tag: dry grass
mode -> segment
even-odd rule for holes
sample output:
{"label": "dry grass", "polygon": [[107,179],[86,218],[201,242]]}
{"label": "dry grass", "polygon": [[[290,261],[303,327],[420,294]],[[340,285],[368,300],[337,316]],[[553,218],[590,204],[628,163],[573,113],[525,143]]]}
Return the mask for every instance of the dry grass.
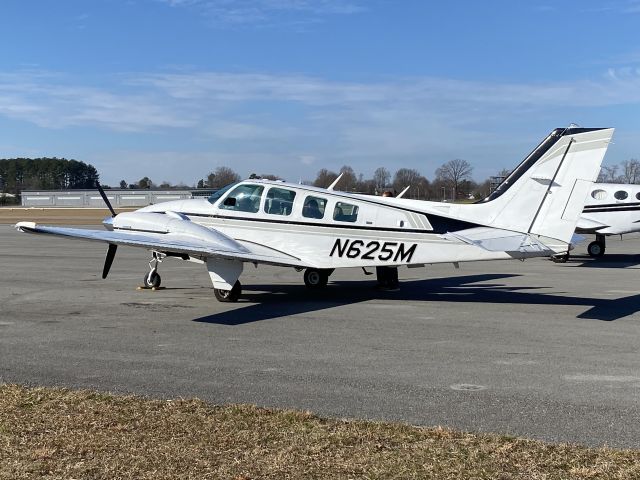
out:
{"label": "dry grass", "polygon": [[475,435],[438,428],[430,429],[397,424],[322,419],[305,412],[267,410],[250,406],[213,406],[198,400],[160,401],[82,391],[0,385],[0,478],[14,480],[30,478],[101,479],[229,478],[234,479],[274,478],[344,478],[533,479],[624,479],[640,478],[640,452],[594,449],[565,445],[557,445],[493,435]]}
{"label": "dry grass", "polygon": [[[99,225],[105,217],[111,216],[107,208],[36,208],[6,207],[0,209],[0,224],[14,224],[20,221],[30,221],[47,225]],[[116,209],[117,214],[124,211],[131,211],[134,209]]]}

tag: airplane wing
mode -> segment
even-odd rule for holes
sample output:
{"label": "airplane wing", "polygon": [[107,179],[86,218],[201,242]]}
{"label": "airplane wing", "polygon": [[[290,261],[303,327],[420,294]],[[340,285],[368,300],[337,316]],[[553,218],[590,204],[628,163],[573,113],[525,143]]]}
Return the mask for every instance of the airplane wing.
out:
{"label": "airplane wing", "polygon": [[196,232],[172,232],[162,233],[156,232],[95,230],[65,227],[43,226],[30,222],[21,222],[15,225],[19,231],[38,234],[46,234],[84,240],[94,241],[123,246],[139,247],[164,253],[172,253],[182,255],[187,255],[201,259],[211,257],[281,266],[305,267],[309,266],[298,258],[272,249],[267,251],[263,248],[257,253],[218,231],[199,226]]}

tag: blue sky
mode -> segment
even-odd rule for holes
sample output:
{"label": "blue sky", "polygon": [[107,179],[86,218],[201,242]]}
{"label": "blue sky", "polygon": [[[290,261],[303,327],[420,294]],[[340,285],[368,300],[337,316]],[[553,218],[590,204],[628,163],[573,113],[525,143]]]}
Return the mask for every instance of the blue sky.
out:
{"label": "blue sky", "polygon": [[227,165],[246,177],[250,172],[279,174],[291,181],[314,178],[320,168],[338,169],[346,163],[368,178],[379,165],[393,171],[402,167],[415,168],[431,179],[437,166],[455,157],[471,161],[478,180],[515,165],[553,128],[569,125],[616,127],[615,144],[609,148],[606,164],[640,156],[640,0],[553,1],[299,0],[4,0],[0,8],[0,157],[29,156],[56,156],[88,161],[97,167],[104,183],[115,184],[123,178],[133,182],[146,175],[158,183],[165,180],[192,184],[218,166]]}

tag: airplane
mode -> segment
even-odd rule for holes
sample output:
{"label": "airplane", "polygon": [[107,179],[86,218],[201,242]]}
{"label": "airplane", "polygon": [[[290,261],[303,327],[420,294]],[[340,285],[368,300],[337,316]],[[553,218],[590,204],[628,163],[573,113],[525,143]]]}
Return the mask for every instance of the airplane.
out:
{"label": "airplane", "polygon": [[335,268],[358,267],[364,269],[376,267],[423,266],[428,264],[547,257],[567,250],[581,213],[613,134],[613,128],[578,128],[573,126],[554,130],[524,159],[489,197],[475,204],[449,204],[401,198],[379,197],[335,191],[336,182],[325,188],[267,180],[248,179],[225,187],[208,198],[165,202],[116,215],[103,190],[97,186],[112,215],[103,221],[105,231],[38,225],[32,222],[18,222],[15,227],[22,232],[53,235],[108,243],[102,277],[106,279],[119,246],[141,247],[151,252],[150,269],[143,279],[145,287],[160,287],[161,281],[157,266],[162,260],[172,257],[206,265],[217,300],[232,303],[240,298],[242,286],[239,279],[245,264],[265,264],[304,270],[303,281],[311,290],[324,288]]}
{"label": "airplane", "polygon": [[593,257],[603,257],[606,247],[606,236],[613,235],[620,235],[640,231],[640,185],[599,183],[594,185],[588,197],[582,214],[577,223],[576,232],[582,234],[596,234],[596,240],[590,243],[587,248],[588,254]]}

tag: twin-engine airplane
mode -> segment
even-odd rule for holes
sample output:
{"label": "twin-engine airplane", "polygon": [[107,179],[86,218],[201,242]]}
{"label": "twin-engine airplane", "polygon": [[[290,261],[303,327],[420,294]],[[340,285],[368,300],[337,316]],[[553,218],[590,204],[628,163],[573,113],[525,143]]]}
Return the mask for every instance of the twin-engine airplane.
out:
{"label": "twin-engine airplane", "polygon": [[590,243],[586,249],[591,257],[600,257],[604,255],[606,247],[606,236],[613,235],[620,235],[640,231],[640,185],[620,184],[604,184],[594,184],[588,197],[582,214],[577,224],[576,233],[596,234],[596,240]]}
{"label": "twin-engine airplane", "polygon": [[58,235],[107,243],[108,250],[102,276],[106,278],[119,245],[145,248],[152,253],[149,273],[143,278],[146,286],[159,286],[158,262],[166,257],[175,257],[205,264],[213,284],[215,295],[220,301],[237,301],[241,293],[240,277],[245,263],[264,264],[304,269],[304,283],[311,288],[324,287],[335,268],[418,265],[448,262],[513,259],[547,256],[567,251],[587,196],[596,178],[614,129],[569,127],[553,130],[513,171],[495,192],[476,204],[447,204],[399,198],[387,198],[345,193],[329,189],[265,180],[246,180],[220,190],[209,198],[167,202],[116,215],[101,189],[102,194],[113,215],[102,222],[108,230],[91,230],[36,225],[30,222],[19,222],[15,228],[24,232]]}

